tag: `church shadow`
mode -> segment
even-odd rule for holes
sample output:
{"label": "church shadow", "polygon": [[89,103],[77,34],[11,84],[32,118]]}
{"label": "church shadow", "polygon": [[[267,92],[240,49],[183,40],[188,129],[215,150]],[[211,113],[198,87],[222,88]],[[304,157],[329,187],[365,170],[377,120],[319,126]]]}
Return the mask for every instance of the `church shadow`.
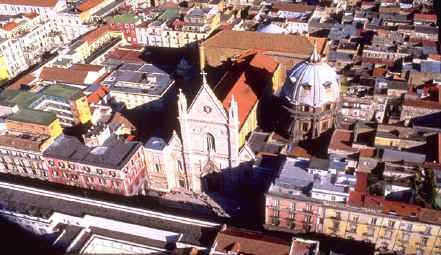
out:
{"label": "church shadow", "polygon": [[238,167],[221,169],[220,173],[214,173],[208,174],[202,177],[203,187],[204,194],[211,200],[215,202],[220,207],[213,210],[219,216],[229,218],[226,222],[231,222],[237,226],[257,229],[261,229],[264,217],[264,195],[272,179],[272,176],[264,176],[256,174],[251,162],[240,164]]}

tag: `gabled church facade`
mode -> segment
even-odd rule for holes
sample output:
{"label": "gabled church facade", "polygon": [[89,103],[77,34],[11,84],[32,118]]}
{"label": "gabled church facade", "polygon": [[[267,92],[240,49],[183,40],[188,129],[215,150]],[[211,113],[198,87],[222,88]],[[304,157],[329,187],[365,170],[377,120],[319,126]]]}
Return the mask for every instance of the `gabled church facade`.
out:
{"label": "gabled church facade", "polygon": [[148,188],[165,192],[176,189],[184,189],[196,192],[222,192],[228,184],[236,181],[232,170],[239,165],[239,120],[238,109],[236,100],[232,98],[229,108],[225,108],[209,86],[205,79],[202,85],[193,101],[190,105],[181,90],[178,96],[178,110],[179,134],[175,131],[169,141],[165,141],[161,138],[155,137],[150,138],[145,147],[146,158],[148,167]]}

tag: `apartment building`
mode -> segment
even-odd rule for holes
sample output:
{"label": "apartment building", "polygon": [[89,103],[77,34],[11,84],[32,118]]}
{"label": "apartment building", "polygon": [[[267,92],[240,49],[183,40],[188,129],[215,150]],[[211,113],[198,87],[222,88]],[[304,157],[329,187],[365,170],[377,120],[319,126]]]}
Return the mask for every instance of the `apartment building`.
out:
{"label": "apartment building", "polygon": [[44,160],[48,167],[48,171],[49,181],[88,189],[97,190],[129,196],[138,194],[143,186],[146,171],[143,151],[141,143],[135,142],[126,142],[117,138],[116,136],[112,136],[99,146],[87,146],[74,137],[63,135],[56,139],[54,143],[44,152]]}

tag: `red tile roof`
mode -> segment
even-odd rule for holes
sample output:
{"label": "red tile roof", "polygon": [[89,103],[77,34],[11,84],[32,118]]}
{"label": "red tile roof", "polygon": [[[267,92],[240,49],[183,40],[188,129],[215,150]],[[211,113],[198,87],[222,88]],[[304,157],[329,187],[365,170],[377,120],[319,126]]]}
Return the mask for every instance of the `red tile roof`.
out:
{"label": "red tile roof", "polygon": [[53,7],[57,4],[58,0],[0,0],[0,4],[19,5],[31,6],[44,7]]}
{"label": "red tile roof", "polygon": [[20,90],[22,86],[23,85],[27,85],[31,84],[35,79],[36,81],[36,77],[35,77],[31,74],[26,74],[10,85],[5,89],[8,90]]}
{"label": "red tile roof", "polygon": [[83,64],[74,64],[68,69],[73,70],[88,71],[93,72],[97,72],[101,71],[104,67],[99,65]]}
{"label": "red tile roof", "polygon": [[87,101],[88,99],[89,104],[97,103],[103,99],[105,95],[106,96],[109,92],[109,90],[108,88],[104,86],[100,86],[99,88],[87,96]]}
{"label": "red tile roof", "polygon": [[352,148],[352,142],[353,132],[348,130],[338,129],[337,129],[333,132],[329,146],[329,149],[333,150],[344,151],[352,153],[354,153],[358,152],[358,150],[354,148]]}
{"label": "red tile roof", "polygon": [[367,191],[368,183],[368,177],[369,173],[358,171],[356,174],[356,182],[355,191],[360,192],[365,192]]}
{"label": "red tile roof", "polygon": [[248,31],[241,31],[223,30],[205,41],[200,45],[204,47],[227,48],[243,50],[256,49],[268,51],[290,53],[305,56],[309,56],[312,51],[313,47],[310,41],[306,37],[294,35],[273,34]]}
{"label": "red tile roof", "polygon": [[235,229],[228,227],[229,228],[220,231],[217,235],[215,240],[216,246],[216,251],[222,252],[226,253],[230,251],[235,251],[239,254],[268,255],[287,255],[290,249],[290,245],[288,242],[264,235],[261,233],[255,232],[248,230],[243,230]]}
{"label": "red tile roof", "polygon": [[35,12],[32,12],[28,13],[24,13],[23,15],[28,18],[31,19],[32,19],[36,17],[40,15],[39,14]]}
{"label": "red tile roof", "polygon": [[[265,85],[262,81],[266,75],[274,73],[278,67],[278,63],[268,56],[254,53],[254,57],[252,53],[242,54],[237,61],[237,66],[233,66],[232,70],[226,73],[219,83],[215,86],[215,92],[221,101],[225,109],[229,109],[231,104],[232,98],[234,97],[238,106],[239,118],[240,126],[242,126],[248,118],[249,115],[257,103],[259,97],[258,90],[262,90]],[[250,56],[252,56],[251,60],[246,59]]]}
{"label": "red tile roof", "polygon": [[12,21],[10,22],[9,22],[3,25],[1,28],[6,31],[10,31],[14,29],[18,26],[18,23],[17,23],[13,21]]}
{"label": "red tile roof", "polygon": [[414,15],[414,21],[421,21],[436,22],[437,20],[437,16],[434,14],[426,14],[418,13]]}
{"label": "red tile roof", "polygon": [[79,5],[78,5],[77,9],[82,12],[87,11],[97,6],[103,2],[103,0],[87,0],[85,1]]}
{"label": "red tile roof", "polygon": [[55,81],[76,84],[83,84],[88,74],[88,71],[72,70],[63,68],[53,67],[43,67],[39,78],[42,80],[49,81]]}
{"label": "red tile roof", "polygon": [[106,25],[99,27],[96,29],[87,33],[87,34],[82,37],[82,41],[86,42],[91,43],[95,42],[96,40],[105,35],[110,31],[109,27]]}

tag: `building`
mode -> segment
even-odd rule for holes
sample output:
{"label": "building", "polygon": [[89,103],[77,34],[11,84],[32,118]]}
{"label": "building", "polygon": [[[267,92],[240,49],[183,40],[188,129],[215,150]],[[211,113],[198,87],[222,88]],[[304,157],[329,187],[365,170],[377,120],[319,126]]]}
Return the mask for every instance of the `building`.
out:
{"label": "building", "polygon": [[59,121],[54,113],[37,110],[22,109],[17,112],[7,117],[5,122],[6,124],[6,129],[12,132],[27,133],[38,135],[42,135],[54,138],[58,137],[62,133],[62,129]]}
{"label": "building", "polygon": [[56,84],[48,86],[38,93],[38,97],[29,106],[30,108],[38,110],[51,112],[55,113],[60,122],[63,127],[69,127],[89,122],[91,118],[91,114],[88,102],[86,97],[83,93],[81,89],[65,85]]}
{"label": "building", "polygon": [[87,146],[81,143],[77,138],[63,135],[55,139],[54,143],[45,150],[43,156],[48,168],[48,175],[49,181],[66,185],[81,187],[86,189],[97,190],[129,196],[136,195],[140,193],[143,187],[146,168],[142,145],[136,142],[127,142],[119,140],[117,137],[113,136],[107,139],[99,146]]}
{"label": "building", "polygon": [[121,66],[107,77],[103,82],[103,83],[109,90],[110,99],[117,103],[125,105],[127,109],[131,109],[153,103],[160,104],[164,102],[174,85],[174,80],[166,72],[151,64],[132,64],[128,63]]}
{"label": "building", "polygon": [[0,3],[0,14],[5,15],[13,15],[23,13],[36,13],[47,18],[55,16],[57,12],[59,12],[66,8],[66,2],[61,0],[50,0],[46,1],[34,0],[2,0]]}
{"label": "building", "polygon": [[197,216],[187,217],[182,216],[178,210],[166,213],[148,205],[130,206],[112,201],[103,201],[85,197],[75,194],[51,190],[1,182],[0,213],[1,217],[34,234],[38,237],[44,238],[53,244],[55,252],[81,254],[89,254],[93,253],[102,254],[120,254],[124,253],[135,254],[152,254],[163,255],[168,254],[191,255],[196,253],[187,253],[188,249],[206,253],[211,246],[214,238],[220,227],[219,223],[198,218]]}
{"label": "building", "polygon": [[284,102],[284,111],[286,111],[289,119],[284,122],[289,126],[281,127],[294,141],[316,138],[333,127],[340,96],[340,84],[338,76],[334,70],[327,64],[323,62],[315,49],[309,59],[300,63],[294,67],[290,73],[282,90],[280,96]]}
{"label": "building", "polygon": [[15,175],[31,178],[36,178],[47,181],[48,177],[47,167],[44,163],[42,156],[43,151],[53,142],[54,138],[47,135],[15,132],[13,131],[3,131],[0,137],[0,152],[1,156],[0,163],[0,172]]}
{"label": "building", "polygon": [[220,25],[220,21],[221,13],[217,7],[210,7],[204,8],[192,7],[183,16],[183,18],[179,15],[178,10],[173,8],[162,10],[160,15],[154,15],[157,17],[153,19],[136,26],[136,40],[139,44],[148,46],[174,48],[191,47],[195,47],[197,43],[201,42],[210,36]]}

